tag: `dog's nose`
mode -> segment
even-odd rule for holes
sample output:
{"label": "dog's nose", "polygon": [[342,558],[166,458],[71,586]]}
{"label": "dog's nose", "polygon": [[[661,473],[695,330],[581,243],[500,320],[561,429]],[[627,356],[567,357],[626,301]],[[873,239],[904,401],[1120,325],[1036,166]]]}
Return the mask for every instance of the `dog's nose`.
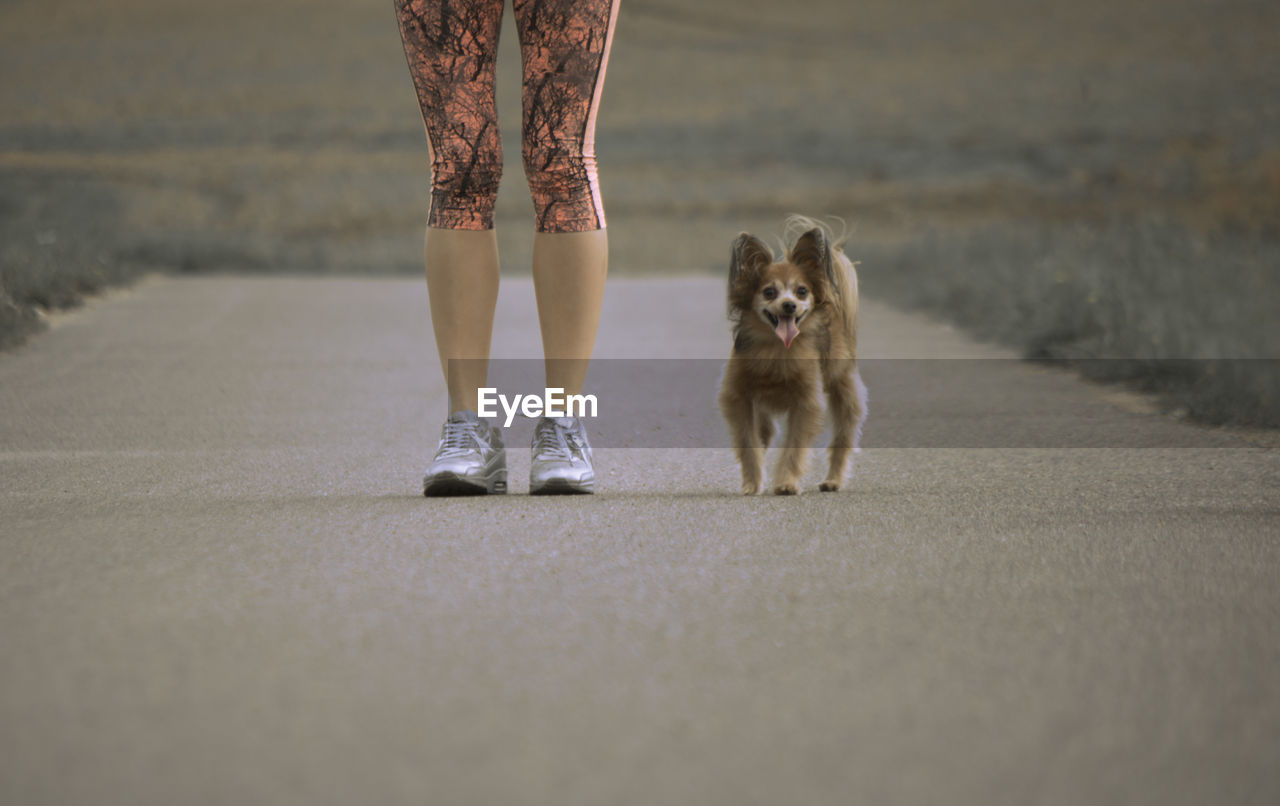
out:
{"label": "dog's nose", "polygon": [[781,306],[783,313],[789,315],[793,315],[795,311],[796,307],[795,303],[791,301],[784,301]]}

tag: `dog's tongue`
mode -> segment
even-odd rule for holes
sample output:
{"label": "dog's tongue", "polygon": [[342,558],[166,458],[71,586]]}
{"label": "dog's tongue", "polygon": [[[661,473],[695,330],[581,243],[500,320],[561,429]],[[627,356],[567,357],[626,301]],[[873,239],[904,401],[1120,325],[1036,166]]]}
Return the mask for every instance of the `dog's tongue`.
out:
{"label": "dog's tongue", "polygon": [[774,332],[783,342],[785,347],[789,348],[790,345],[798,335],[798,329],[794,317],[780,318]]}

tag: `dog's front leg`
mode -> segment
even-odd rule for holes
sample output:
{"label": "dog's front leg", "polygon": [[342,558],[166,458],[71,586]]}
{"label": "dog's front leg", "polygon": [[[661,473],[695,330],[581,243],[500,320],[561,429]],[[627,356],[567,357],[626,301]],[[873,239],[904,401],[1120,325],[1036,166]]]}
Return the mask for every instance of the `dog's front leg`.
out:
{"label": "dog's front leg", "polygon": [[723,415],[728,423],[734,448],[741,466],[742,476],[742,493],[746,495],[754,495],[760,492],[762,481],[762,470],[764,449],[760,442],[753,402],[749,399],[722,393],[720,402]]}
{"label": "dog's front leg", "polygon": [[829,464],[827,477],[819,486],[820,491],[838,491],[842,485],[851,453],[857,448],[866,409],[866,390],[856,369],[852,372],[833,379],[827,384],[828,410],[833,419],[833,434],[829,449]]}
{"label": "dog's front leg", "polygon": [[793,495],[799,491],[799,481],[805,470],[808,450],[822,429],[822,410],[817,401],[807,396],[795,402],[789,411],[784,439],[774,478],[773,493],[779,495]]}

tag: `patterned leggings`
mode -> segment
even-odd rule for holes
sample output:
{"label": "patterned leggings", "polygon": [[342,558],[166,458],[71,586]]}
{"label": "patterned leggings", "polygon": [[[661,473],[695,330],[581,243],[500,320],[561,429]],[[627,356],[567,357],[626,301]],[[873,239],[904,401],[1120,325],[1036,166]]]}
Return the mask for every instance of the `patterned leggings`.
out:
{"label": "patterned leggings", "polygon": [[[598,184],[594,147],[595,122],[619,0],[512,0],[523,54],[523,158],[540,232],[582,232],[606,227]],[[503,162],[494,95],[497,46],[504,0],[394,0],[402,38],[432,153],[432,197],[428,225],[437,229],[490,230]]]}

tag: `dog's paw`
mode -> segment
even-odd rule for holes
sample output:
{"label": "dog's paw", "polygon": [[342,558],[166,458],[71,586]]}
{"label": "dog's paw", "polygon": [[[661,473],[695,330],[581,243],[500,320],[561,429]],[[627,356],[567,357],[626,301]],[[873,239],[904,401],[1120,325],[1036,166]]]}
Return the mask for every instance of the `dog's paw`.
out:
{"label": "dog's paw", "polygon": [[774,495],[796,495],[799,491],[797,485],[793,484],[779,484],[774,487],[772,491]]}
{"label": "dog's paw", "polygon": [[833,492],[838,491],[841,487],[841,483],[838,481],[827,480],[819,483],[819,490],[825,492]]}
{"label": "dog's paw", "polygon": [[757,483],[752,483],[744,482],[741,487],[741,492],[743,495],[752,496],[759,494],[760,490],[760,485]]}

